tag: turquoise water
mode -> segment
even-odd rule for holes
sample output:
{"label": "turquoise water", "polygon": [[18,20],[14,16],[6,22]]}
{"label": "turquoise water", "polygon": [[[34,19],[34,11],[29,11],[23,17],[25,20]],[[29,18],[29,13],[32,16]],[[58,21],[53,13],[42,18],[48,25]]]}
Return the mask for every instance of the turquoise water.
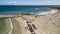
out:
{"label": "turquoise water", "polygon": [[22,14],[22,13],[31,14],[37,14],[39,11],[40,13],[43,12],[50,11],[46,8],[50,8],[47,6],[19,6],[7,5],[0,5],[0,14],[17,14],[15,13],[19,14],[17,13]]}

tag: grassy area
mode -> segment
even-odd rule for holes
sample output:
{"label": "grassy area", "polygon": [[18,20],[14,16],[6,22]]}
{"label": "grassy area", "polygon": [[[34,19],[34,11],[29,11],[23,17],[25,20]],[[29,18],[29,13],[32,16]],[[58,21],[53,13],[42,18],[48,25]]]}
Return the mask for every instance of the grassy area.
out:
{"label": "grassy area", "polygon": [[5,24],[5,21],[2,19],[0,19],[0,34],[2,34],[4,30],[6,22]]}

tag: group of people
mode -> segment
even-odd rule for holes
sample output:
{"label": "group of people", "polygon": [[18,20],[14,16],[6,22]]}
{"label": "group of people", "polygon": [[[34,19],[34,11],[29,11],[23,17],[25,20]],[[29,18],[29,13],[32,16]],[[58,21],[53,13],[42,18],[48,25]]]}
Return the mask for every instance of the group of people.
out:
{"label": "group of people", "polygon": [[36,28],[37,27],[33,24],[31,19],[28,19],[26,22],[28,26],[29,27],[24,28],[27,29],[28,28],[31,33],[32,34],[36,34],[35,30]]}

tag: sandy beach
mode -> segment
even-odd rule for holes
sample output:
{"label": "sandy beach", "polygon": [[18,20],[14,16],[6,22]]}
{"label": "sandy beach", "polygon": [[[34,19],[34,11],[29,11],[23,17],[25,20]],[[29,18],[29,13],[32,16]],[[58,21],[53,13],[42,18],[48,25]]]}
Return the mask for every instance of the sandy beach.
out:
{"label": "sandy beach", "polygon": [[[35,31],[37,34],[60,34],[60,13],[57,14],[57,13],[54,15],[49,14],[45,15],[19,15],[21,14],[17,15],[16,15],[12,18],[11,19],[13,26],[12,34],[31,34],[31,32],[27,29],[24,28],[27,27],[27,24],[25,19],[23,18],[29,19],[33,19],[32,23],[33,21],[33,25],[34,23],[37,28]],[[19,17],[16,17],[17,16]]]}
{"label": "sandy beach", "polygon": [[[57,14],[53,16],[49,14],[50,15],[39,15],[41,16],[37,15],[20,15],[18,16],[23,16],[16,18],[12,18],[13,23],[14,27],[13,32],[12,34],[31,34],[29,30],[24,28],[27,26],[26,20],[24,19],[25,18],[29,19],[30,17],[30,19],[34,19],[33,24],[36,24],[34,25],[38,28],[35,30],[37,34],[60,34],[60,15],[56,17],[55,17]],[[23,17],[25,17],[23,19],[22,17]],[[16,22],[15,23],[15,21],[16,21]]]}

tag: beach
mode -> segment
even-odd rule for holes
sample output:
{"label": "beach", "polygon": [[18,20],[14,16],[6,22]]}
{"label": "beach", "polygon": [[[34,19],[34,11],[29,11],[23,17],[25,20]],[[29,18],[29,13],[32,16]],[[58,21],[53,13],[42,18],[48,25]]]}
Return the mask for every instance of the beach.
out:
{"label": "beach", "polygon": [[[29,18],[34,19],[33,23],[35,24],[37,28],[36,31],[37,34],[60,34],[60,18],[59,20],[60,16],[55,17],[55,16],[48,15],[44,16],[39,16],[27,15],[21,15],[23,16],[27,16],[28,20]],[[19,17],[20,18],[15,18],[20,24],[20,25],[22,29],[21,28],[22,32],[21,33],[24,34],[28,34],[26,33],[30,34],[29,30],[28,29],[26,30],[24,29],[27,25],[25,20],[23,18]],[[23,24],[23,25],[22,26],[22,24]],[[23,33],[23,32],[24,32],[25,33]]]}
{"label": "beach", "polygon": [[[27,29],[24,28],[27,27],[26,19],[33,19],[32,23],[35,24],[35,25],[37,29],[35,31],[37,34],[60,34],[60,13],[57,14],[56,12],[55,14],[47,14],[47,15],[29,15],[27,14],[28,15],[18,14],[18,15],[13,15],[13,17],[7,17],[7,18],[11,18],[11,21],[13,26],[13,29],[11,30],[12,31],[11,34],[31,34],[31,32]],[[25,17],[26,19],[24,19]],[[11,15],[12,16],[12,15]]]}
{"label": "beach", "polygon": [[[20,5],[0,5],[0,34],[30,34],[34,33],[39,34],[60,34],[60,6],[48,6],[48,5],[46,6],[44,5],[45,6],[41,5],[34,6],[36,5],[31,6],[33,5],[25,5],[27,6],[22,5],[24,6]],[[16,3],[17,4],[16,1],[13,0],[13,2],[7,2],[10,4],[11,3],[12,4]]]}

